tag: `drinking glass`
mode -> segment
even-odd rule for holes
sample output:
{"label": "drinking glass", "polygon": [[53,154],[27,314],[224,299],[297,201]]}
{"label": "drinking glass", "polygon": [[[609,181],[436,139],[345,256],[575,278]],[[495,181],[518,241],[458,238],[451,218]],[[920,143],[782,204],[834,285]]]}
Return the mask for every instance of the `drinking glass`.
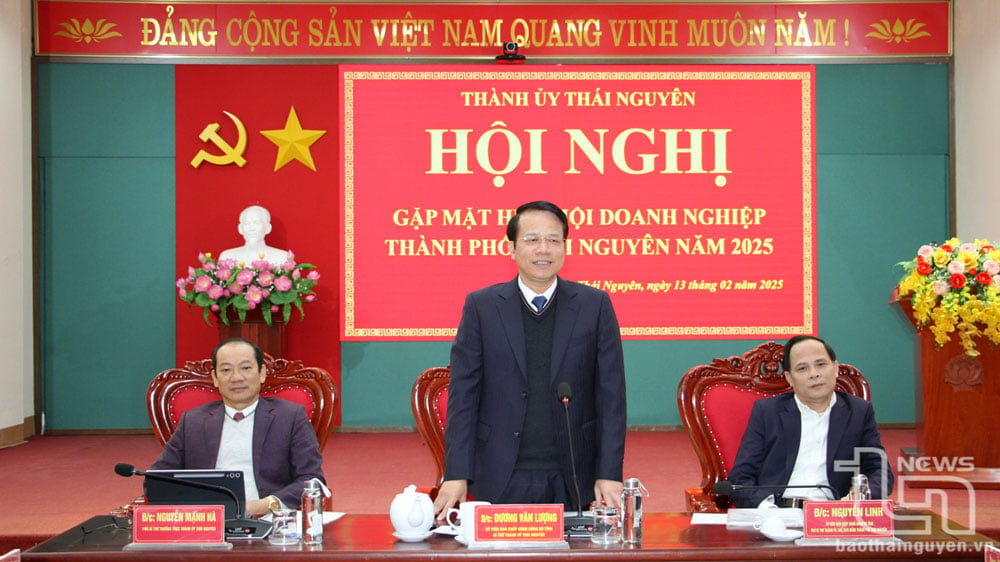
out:
{"label": "drinking glass", "polygon": [[272,512],[272,530],[268,538],[270,544],[284,546],[298,544],[300,540],[296,518],[296,510],[286,509],[279,509]]}
{"label": "drinking glass", "polygon": [[593,509],[593,527],[591,535],[591,542],[596,544],[607,545],[616,544],[621,542],[621,523],[618,509],[612,506],[595,506]]}

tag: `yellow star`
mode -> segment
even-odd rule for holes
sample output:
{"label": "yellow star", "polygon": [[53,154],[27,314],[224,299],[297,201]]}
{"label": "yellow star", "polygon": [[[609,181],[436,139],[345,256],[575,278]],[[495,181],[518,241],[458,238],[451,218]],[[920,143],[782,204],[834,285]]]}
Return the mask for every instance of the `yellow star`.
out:
{"label": "yellow star", "polygon": [[263,130],[259,132],[267,138],[279,148],[275,163],[274,172],[293,160],[298,160],[312,170],[316,171],[309,147],[327,132],[323,130],[303,130],[298,119],[294,106],[291,106],[284,129],[278,130]]}

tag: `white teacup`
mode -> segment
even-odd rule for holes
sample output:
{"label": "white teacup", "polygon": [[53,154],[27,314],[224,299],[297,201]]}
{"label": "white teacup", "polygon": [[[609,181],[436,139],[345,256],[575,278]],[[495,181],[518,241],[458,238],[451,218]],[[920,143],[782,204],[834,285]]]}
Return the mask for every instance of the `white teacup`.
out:
{"label": "white teacup", "polygon": [[475,519],[474,515],[476,506],[483,505],[489,505],[491,502],[483,501],[467,501],[460,504],[458,509],[454,508],[449,509],[445,519],[451,530],[455,532],[462,542],[468,545],[475,542]]}

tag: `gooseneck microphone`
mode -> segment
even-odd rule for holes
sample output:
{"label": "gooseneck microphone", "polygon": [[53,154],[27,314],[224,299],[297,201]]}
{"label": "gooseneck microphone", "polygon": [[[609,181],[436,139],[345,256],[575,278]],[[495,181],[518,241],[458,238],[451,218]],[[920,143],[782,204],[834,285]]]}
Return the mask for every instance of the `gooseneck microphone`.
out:
{"label": "gooseneck microphone", "polygon": [[726,480],[723,480],[716,483],[713,487],[713,491],[717,494],[723,496],[730,496],[733,491],[746,490],[774,490],[797,489],[822,489],[829,490],[833,498],[838,498],[838,494],[836,490],[828,485],[823,484],[801,485],[748,485],[734,484]]}
{"label": "gooseneck microphone", "polygon": [[227,519],[225,529],[227,538],[265,538],[270,532],[272,526],[268,523],[250,518],[245,511],[245,506],[241,505],[239,499],[233,491],[226,487],[190,480],[137,470],[133,465],[125,463],[117,463],[114,469],[115,473],[124,477],[129,477],[136,475],[155,480],[173,483],[184,486],[208,490],[226,495],[231,498],[236,506],[237,515],[236,519]]}
{"label": "gooseneck microphone", "polygon": [[569,413],[569,403],[572,397],[572,393],[570,385],[566,382],[561,382],[557,388],[557,393],[559,400],[564,406],[565,417],[570,459],[572,469],[573,485],[576,496],[577,512],[576,516],[564,516],[564,528],[573,531],[588,531],[591,524],[592,526],[592,518],[583,516],[582,503],[582,497],[579,488]]}
{"label": "gooseneck microphone", "polygon": [[124,477],[130,477],[134,475],[143,476],[150,479],[180,484],[186,486],[204,489],[224,494],[232,498],[236,506],[237,513],[240,518],[245,516],[245,506],[240,505],[239,499],[233,491],[223,486],[208,484],[196,481],[177,478],[154,473],[144,472],[136,469],[133,465],[125,463],[118,463],[115,467],[115,472]]}

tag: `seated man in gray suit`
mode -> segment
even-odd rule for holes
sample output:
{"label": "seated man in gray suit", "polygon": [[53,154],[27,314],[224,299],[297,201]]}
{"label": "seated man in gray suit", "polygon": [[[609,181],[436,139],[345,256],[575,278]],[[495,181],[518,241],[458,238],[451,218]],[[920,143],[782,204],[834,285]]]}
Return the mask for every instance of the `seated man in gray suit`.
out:
{"label": "seated man in gray suit", "polygon": [[187,411],[159,457],[149,469],[201,469],[214,468],[243,470],[246,486],[247,514],[262,515],[283,506],[298,508],[305,481],[315,478],[323,480],[322,461],[315,433],[301,405],[277,398],[260,398],[260,388],[266,376],[262,350],[250,341],[240,338],[232,338],[219,344],[212,353],[212,381],[224,398]]}
{"label": "seated man in gray suit", "polygon": [[[857,472],[867,475],[873,499],[883,499],[892,492],[894,477],[886,459],[870,402],[835,389],[839,366],[834,350],[820,338],[801,335],[790,339],[785,346],[783,361],[784,375],[793,391],[755,401],[730,477],[733,485],[762,486],[766,489],[734,491],[731,498],[738,507],[755,507],[771,494],[777,497],[778,506],[791,506],[801,499],[840,499],[849,493],[852,475]],[[853,467],[839,470],[834,469],[837,461]],[[790,485],[818,485],[812,488],[784,488]],[[855,450],[867,447],[868,452]]]}

